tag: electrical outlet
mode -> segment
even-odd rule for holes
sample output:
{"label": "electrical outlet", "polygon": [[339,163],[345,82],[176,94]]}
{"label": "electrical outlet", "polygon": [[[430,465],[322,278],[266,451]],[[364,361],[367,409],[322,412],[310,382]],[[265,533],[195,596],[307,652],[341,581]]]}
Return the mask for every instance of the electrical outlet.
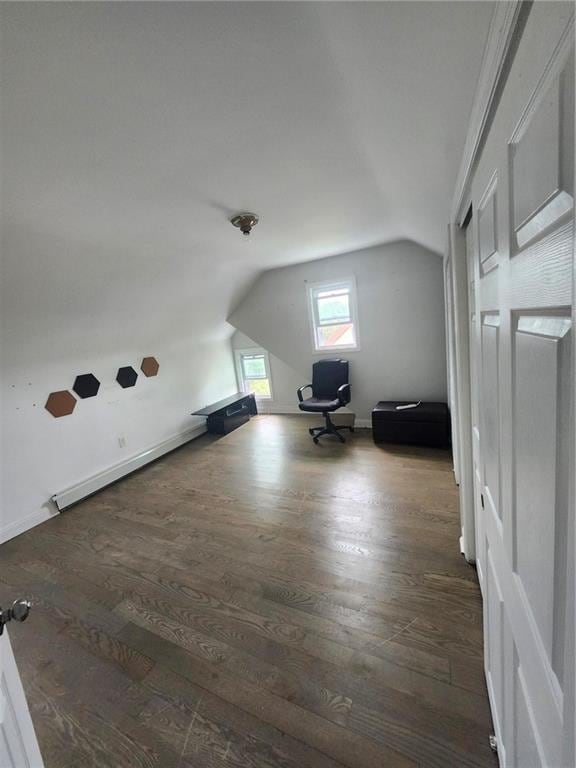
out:
{"label": "electrical outlet", "polygon": [[119,447],[123,448],[126,447],[126,439],[123,435],[118,437],[118,441]]}

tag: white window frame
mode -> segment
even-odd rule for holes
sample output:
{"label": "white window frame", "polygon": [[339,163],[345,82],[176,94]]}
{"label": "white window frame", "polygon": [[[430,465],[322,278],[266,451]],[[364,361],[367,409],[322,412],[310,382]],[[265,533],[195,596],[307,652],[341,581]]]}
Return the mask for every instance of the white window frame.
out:
{"label": "white window frame", "polygon": [[257,400],[273,400],[273,386],[268,353],[264,348],[252,347],[251,348],[235,349],[235,360],[236,374],[240,390],[244,392],[248,391],[245,385],[244,371],[242,364],[242,356],[262,355],[264,360],[266,372],[270,388],[270,396],[265,396],[255,395]]}
{"label": "white window frame", "polygon": [[[359,324],[358,313],[356,280],[353,275],[343,278],[312,283],[307,283],[307,303],[313,350],[318,354],[360,350]],[[328,347],[322,347],[318,345],[317,329],[320,325],[317,312],[316,293],[320,291],[336,290],[346,287],[349,291],[350,318],[354,328],[355,344],[351,345],[339,345]]]}

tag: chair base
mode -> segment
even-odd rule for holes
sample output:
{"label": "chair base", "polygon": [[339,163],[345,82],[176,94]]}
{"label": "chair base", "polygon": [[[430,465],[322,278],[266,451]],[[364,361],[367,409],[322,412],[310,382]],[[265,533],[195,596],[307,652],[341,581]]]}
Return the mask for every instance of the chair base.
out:
{"label": "chair base", "polygon": [[318,444],[320,437],[331,434],[336,435],[341,442],[344,443],[345,439],[340,433],[341,430],[347,429],[351,432],[354,432],[354,428],[348,425],[338,426],[334,425],[330,417],[330,412],[324,412],[323,414],[326,422],[325,426],[309,428],[309,433],[313,438],[314,443]]}

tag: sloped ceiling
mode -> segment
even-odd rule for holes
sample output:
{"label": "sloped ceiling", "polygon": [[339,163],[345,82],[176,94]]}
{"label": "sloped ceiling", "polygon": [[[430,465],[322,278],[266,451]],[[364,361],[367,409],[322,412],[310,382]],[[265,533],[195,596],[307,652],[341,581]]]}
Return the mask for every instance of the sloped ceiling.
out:
{"label": "sloped ceiling", "polygon": [[[87,286],[85,299],[101,323],[102,300],[131,314],[131,302],[145,294],[149,309],[164,302],[184,318],[191,304],[203,309],[197,321],[208,324],[224,318],[257,271],[407,237],[435,251],[443,249],[445,225],[492,10],[487,2],[281,3],[130,3],[2,3],[3,91],[2,111],[3,210],[9,259],[27,258],[46,282],[61,280],[63,293]],[[230,214],[240,209],[256,210],[262,218],[249,243],[226,222]],[[54,282],[54,300],[62,298]]]}

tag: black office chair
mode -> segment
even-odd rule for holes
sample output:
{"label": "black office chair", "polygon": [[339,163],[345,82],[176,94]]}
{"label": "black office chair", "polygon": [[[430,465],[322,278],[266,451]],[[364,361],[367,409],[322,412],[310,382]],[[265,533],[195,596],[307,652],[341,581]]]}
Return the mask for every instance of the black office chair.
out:
{"label": "black office chair", "polygon": [[[351,396],[348,373],[349,369],[348,360],[330,359],[316,362],[313,366],[313,382],[298,389],[299,409],[306,412],[321,413],[325,416],[325,426],[310,428],[309,432],[316,444],[321,436],[328,434],[335,434],[342,443],[346,441],[339,431],[346,428],[353,432],[353,426],[335,426],[330,418],[330,413],[344,406],[350,402]],[[302,392],[308,387],[312,387],[312,397],[303,400]]]}

